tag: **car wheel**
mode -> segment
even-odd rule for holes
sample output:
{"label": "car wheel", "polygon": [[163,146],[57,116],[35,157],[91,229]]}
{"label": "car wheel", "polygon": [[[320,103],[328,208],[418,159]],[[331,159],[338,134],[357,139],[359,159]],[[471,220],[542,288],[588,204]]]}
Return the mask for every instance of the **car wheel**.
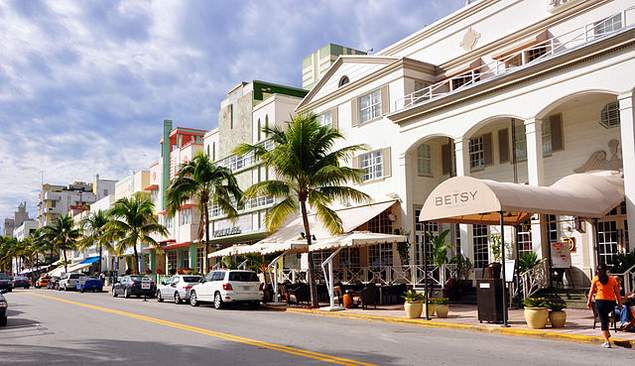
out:
{"label": "car wheel", "polygon": [[118,297],[118,295],[115,288],[113,288],[112,291],[112,296],[114,297]]}
{"label": "car wheel", "polygon": [[84,288],[81,288],[80,291],[82,293],[86,292],[85,291]]}
{"label": "car wheel", "polygon": [[158,302],[162,302],[164,301],[163,299],[160,291],[157,291],[156,296]]}
{"label": "car wheel", "polygon": [[127,288],[125,289],[124,290],[124,298],[129,298],[130,296],[130,295]]}
{"label": "car wheel", "polygon": [[251,309],[257,310],[260,306],[260,302],[258,301],[254,301],[249,304]]}
{"label": "car wheel", "polygon": [[224,304],[222,300],[220,292],[216,292],[214,298],[214,305],[215,309],[219,310],[223,308],[224,306]]}
{"label": "car wheel", "polygon": [[190,295],[190,305],[194,307],[198,306],[199,305],[199,301],[198,303],[196,292],[192,291]]}
{"label": "car wheel", "polygon": [[6,326],[8,321],[8,318],[5,316],[4,318],[0,318],[0,326]]}
{"label": "car wheel", "polygon": [[174,297],[174,303],[178,305],[178,303],[179,305],[182,301],[180,297],[180,294],[177,292],[175,292]]}

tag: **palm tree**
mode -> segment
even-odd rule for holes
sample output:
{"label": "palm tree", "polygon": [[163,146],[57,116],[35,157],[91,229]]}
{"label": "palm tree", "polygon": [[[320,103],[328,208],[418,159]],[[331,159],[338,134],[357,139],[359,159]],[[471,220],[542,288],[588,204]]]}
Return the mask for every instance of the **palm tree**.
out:
{"label": "palm tree", "polygon": [[115,202],[113,207],[110,211],[110,219],[105,228],[107,238],[117,241],[116,248],[116,253],[123,253],[128,248],[132,247],[134,252],[134,256],[136,263],[135,267],[136,273],[140,273],[140,269],[139,254],[137,249],[137,245],[143,243],[158,245],[158,243],[150,236],[154,234],[167,235],[167,229],[158,223],[157,219],[154,215],[154,205],[148,195],[140,192],[135,194],[130,198],[122,198]]}
{"label": "palm tree", "polygon": [[72,217],[68,215],[63,215],[56,219],[51,226],[47,226],[43,229],[46,237],[52,242],[54,248],[63,252],[65,273],[68,271],[68,264],[67,251],[75,249],[81,237],[81,233],[79,229],[75,227]]}
{"label": "palm tree", "polygon": [[90,214],[82,220],[81,225],[83,237],[80,243],[80,248],[88,248],[97,245],[99,252],[99,273],[102,273],[102,254],[104,247],[110,252],[114,252],[114,249],[110,241],[106,232],[106,226],[109,221],[109,216],[107,211],[99,210]]}
{"label": "palm tree", "polygon": [[[300,211],[306,235],[307,244],[311,246],[311,231],[309,225],[307,203],[318,218],[332,234],[342,233],[342,221],[334,210],[329,207],[335,200],[361,202],[368,200],[370,196],[346,185],[350,182],[358,183],[362,182],[362,170],[341,165],[352,159],[355,153],[365,149],[363,145],[353,145],[334,150],[335,143],[344,137],[339,131],[329,126],[322,126],[314,114],[301,114],[292,118],[284,128],[274,127],[265,127],[261,131],[270,136],[275,146],[270,150],[261,144],[242,144],[234,152],[240,154],[252,153],[267,167],[272,168],[277,179],[260,182],[255,184],[245,191],[244,199],[261,196],[268,196],[280,200],[267,213],[265,223],[269,231],[273,231],[281,226],[289,216]],[[312,253],[308,252],[309,265],[307,275],[310,288],[312,307],[318,307],[318,301],[313,272]]]}
{"label": "palm tree", "polygon": [[5,236],[1,236],[0,239],[0,270],[11,271],[13,264],[13,260],[18,250],[18,242],[13,238]]}
{"label": "palm tree", "polygon": [[234,176],[230,169],[215,165],[206,154],[200,152],[190,161],[183,165],[178,174],[172,181],[167,190],[167,214],[172,217],[178,209],[188,200],[193,200],[197,202],[200,215],[199,222],[205,225],[199,225],[198,237],[199,241],[205,236],[205,257],[207,254],[208,242],[210,238],[209,227],[209,204],[216,205],[231,218],[235,218],[237,214],[236,208],[232,203],[232,199],[236,202],[240,201],[242,193]]}

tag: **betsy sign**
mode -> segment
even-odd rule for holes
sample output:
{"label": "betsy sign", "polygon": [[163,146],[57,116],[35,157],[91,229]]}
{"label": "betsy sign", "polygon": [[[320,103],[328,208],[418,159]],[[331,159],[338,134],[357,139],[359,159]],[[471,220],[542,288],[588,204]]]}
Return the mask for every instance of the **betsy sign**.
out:
{"label": "betsy sign", "polygon": [[448,194],[442,195],[438,195],[434,196],[434,202],[435,206],[452,206],[462,204],[466,204],[470,201],[475,201],[478,195],[478,189],[473,191],[466,191],[456,192]]}

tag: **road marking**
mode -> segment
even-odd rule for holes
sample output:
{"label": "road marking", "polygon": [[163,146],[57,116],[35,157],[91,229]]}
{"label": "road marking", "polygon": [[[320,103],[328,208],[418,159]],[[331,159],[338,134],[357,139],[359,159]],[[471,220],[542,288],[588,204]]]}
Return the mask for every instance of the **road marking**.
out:
{"label": "road marking", "polygon": [[73,301],[53,296],[33,293],[27,293],[30,295],[74,305],[94,310],[126,317],[178,329],[230,341],[298,356],[333,364],[349,366],[375,366],[374,364],[354,360],[320,353],[293,347],[247,338],[226,333],[219,332],[175,322],[165,320],[148,316],[115,309]]}

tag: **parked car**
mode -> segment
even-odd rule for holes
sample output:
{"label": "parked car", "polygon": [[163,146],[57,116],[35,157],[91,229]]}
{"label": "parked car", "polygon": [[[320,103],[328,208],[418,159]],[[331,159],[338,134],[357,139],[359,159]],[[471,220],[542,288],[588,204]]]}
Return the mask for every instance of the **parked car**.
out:
{"label": "parked car", "polygon": [[30,288],[31,285],[31,281],[28,277],[24,276],[14,276],[13,281],[13,288],[17,288],[20,287],[26,289]]}
{"label": "parked car", "polygon": [[57,289],[60,290],[67,291],[76,289],[77,283],[78,282],[81,275],[77,273],[71,273],[69,274],[64,274],[61,276],[59,281],[57,285]]}
{"label": "parked car", "polygon": [[76,284],[76,289],[83,293],[87,291],[98,292],[103,291],[103,283],[101,279],[95,277],[85,276],[81,276]]}
{"label": "parked car", "polygon": [[0,292],[0,326],[6,326],[8,321],[7,317],[8,303],[3,295],[3,293],[7,290],[5,289],[1,289]]}
{"label": "parked car", "polygon": [[190,292],[190,305],[197,306],[202,302],[209,302],[213,303],[216,309],[220,309],[229,303],[246,303],[254,307],[258,307],[263,297],[263,293],[260,280],[255,272],[243,270],[219,270],[210,272],[206,275],[202,283],[195,285]]}
{"label": "parked car", "polygon": [[141,297],[142,296],[153,297],[156,293],[156,285],[154,281],[151,277],[139,275],[126,275],[117,280],[117,281],[112,287],[112,296],[115,297],[122,296],[126,298],[133,296]]}
{"label": "parked car", "polygon": [[174,275],[174,276],[160,284],[157,287],[156,297],[158,302],[162,302],[165,300],[171,300],[178,304],[184,301],[188,301],[192,287],[200,282],[204,277],[197,275]]}
{"label": "parked car", "polygon": [[49,279],[49,280],[46,287],[48,289],[55,289],[55,290],[59,289],[59,283],[60,277],[58,276],[51,276]]}
{"label": "parked car", "polygon": [[10,276],[4,273],[0,273],[0,291],[4,290],[8,292],[11,292],[13,288],[13,284],[12,280]]}
{"label": "parked car", "polygon": [[48,288],[48,283],[50,278],[48,275],[44,274],[43,274],[36,280],[35,285],[36,288]]}

